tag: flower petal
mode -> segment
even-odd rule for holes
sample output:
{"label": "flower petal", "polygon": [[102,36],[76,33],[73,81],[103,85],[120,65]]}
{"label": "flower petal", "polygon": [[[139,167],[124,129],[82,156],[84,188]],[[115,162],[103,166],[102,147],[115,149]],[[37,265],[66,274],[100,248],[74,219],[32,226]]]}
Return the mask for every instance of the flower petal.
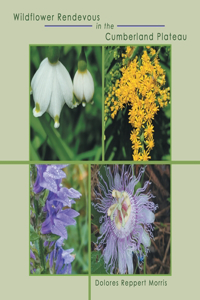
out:
{"label": "flower petal", "polygon": [[76,210],[70,209],[66,209],[61,212],[66,215],[67,215],[67,216],[72,218],[76,217],[80,215]]}
{"label": "flower petal", "polygon": [[145,194],[140,194],[139,197],[135,197],[137,200],[138,205],[143,205],[147,203],[149,198],[149,196]]}
{"label": "flower petal", "polygon": [[54,126],[56,128],[58,128],[60,126],[59,121],[60,114],[63,106],[65,102],[62,93],[59,82],[58,83],[57,72],[56,75],[54,77],[52,91],[49,107],[48,107],[47,111],[55,121]]}
{"label": "flower petal", "polygon": [[145,247],[149,247],[151,243],[150,237],[149,237],[148,233],[144,230],[143,229],[142,238],[141,236],[141,241]]}
{"label": "flower petal", "polygon": [[54,79],[54,76],[53,67],[48,61],[48,59],[45,59],[44,63],[43,63],[41,69],[40,66],[33,78],[31,84],[33,94],[33,98],[36,106],[33,110],[34,117],[38,117],[44,114],[44,113],[47,109],[49,105],[52,91],[52,83]]}
{"label": "flower petal", "polygon": [[51,223],[50,217],[48,218],[42,223],[41,232],[42,234],[46,234],[51,233],[52,224]]}
{"label": "flower petal", "polygon": [[69,254],[75,250],[73,249],[69,249],[67,250],[63,250],[62,255],[63,260],[64,258],[64,264],[68,264],[72,262],[74,260],[74,256],[73,256]]}
{"label": "flower petal", "polygon": [[51,232],[64,238],[67,239],[67,232],[64,226],[63,225],[62,221],[60,221],[56,219],[54,221],[55,225],[52,226]]}
{"label": "flower petal", "polygon": [[71,78],[68,71],[67,70],[61,62],[58,62],[57,67],[57,77],[62,93],[64,99],[66,104],[71,108],[75,107],[74,106],[72,102],[73,98],[73,86]]}
{"label": "flower petal", "polygon": [[125,274],[126,270],[126,254],[125,243],[124,239],[118,239],[118,260],[119,270],[120,274]]}
{"label": "flower petal", "polygon": [[52,251],[50,255],[50,260],[49,265],[50,263],[50,268],[54,267],[53,266],[53,260],[54,252]]}
{"label": "flower petal", "polygon": [[84,93],[83,95],[84,90],[83,81],[83,74],[78,71],[77,71],[74,77],[73,82],[73,90],[76,97],[79,101],[82,101],[84,98]]}
{"label": "flower petal", "polygon": [[136,185],[137,181],[136,177],[134,176],[133,178],[129,183],[126,188],[126,192],[127,191],[131,194],[133,194],[135,185]]}
{"label": "flower petal", "polygon": [[58,166],[52,165],[48,166],[47,166],[46,172],[44,172],[44,177],[47,178],[45,177],[50,177],[54,179],[57,179],[66,178],[66,174],[61,170],[56,167]]}
{"label": "flower petal", "polygon": [[31,88],[34,89],[35,89],[36,85],[40,82],[41,78],[45,72],[45,68],[48,63],[48,58],[45,58],[40,64],[40,65],[38,69],[34,75],[31,81]]}
{"label": "flower petal", "polygon": [[131,251],[127,249],[126,252],[126,262],[128,269],[128,274],[133,274],[133,262],[132,251]]}
{"label": "flower petal", "polygon": [[122,187],[121,182],[121,178],[119,174],[120,173],[116,173],[115,177],[114,178],[114,185],[116,189],[121,189],[121,185]]}
{"label": "flower petal", "polygon": [[83,86],[84,92],[83,90],[83,95],[87,103],[91,101],[93,97],[94,93],[94,82],[92,77],[89,71],[87,70],[86,69],[86,73],[83,74]]}
{"label": "flower petal", "polygon": [[80,198],[82,196],[81,193],[80,193],[76,190],[72,188],[69,189],[64,187],[58,192],[58,196],[61,198],[67,198],[65,197],[74,198]]}
{"label": "flower petal", "polygon": [[142,222],[147,224],[152,223],[154,222],[155,218],[155,216],[153,212],[148,209],[144,208],[143,210],[142,208],[141,214]]}
{"label": "flower petal", "polygon": [[108,264],[109,264],[110,259],[115,258],[116,254],[116,240],[115,236],[111,235],[110,235],[107,240],[107,244],[106,247],[103,252],[104,258],[105,263]]}

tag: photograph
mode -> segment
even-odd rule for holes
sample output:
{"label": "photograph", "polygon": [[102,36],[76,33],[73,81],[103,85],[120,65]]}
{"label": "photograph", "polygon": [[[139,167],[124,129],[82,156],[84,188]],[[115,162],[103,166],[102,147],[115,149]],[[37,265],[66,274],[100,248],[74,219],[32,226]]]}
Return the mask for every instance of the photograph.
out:
{"label": "photograph", "polygon": [[154,160],[171,161],[171,137],[170,132],[171,128],[170,124],[171,118],[170,92],[171,84],[171,46],[146,46],[105,46],[104,51],[104,123],[105,129],[104,133],[105,151],[105,160],[110,161],[143,161]]}
{"label": "photograph", "polygon": [[102,46],[42,45],[30,45],[29,49],[30,65],[30,147],[30,161],[63,161],[100,160],[102,156]]}
{"label": "photograph", "polygon": [[170,221],[171,217],[170,186],[170,165],[111,165],[91,165],[91,274],[122,274],[154,274],[171,275],[171,249],[170,238],[171,232]]}
{"label": "photograph", "polygon": [[43,275],[88,274],[88,181],[88,165],[80,164],[70,164],[72,165],[55,164],[47,165],[43,164],[30,164],[30,225],[29,246],[30,256],[29,275]]}

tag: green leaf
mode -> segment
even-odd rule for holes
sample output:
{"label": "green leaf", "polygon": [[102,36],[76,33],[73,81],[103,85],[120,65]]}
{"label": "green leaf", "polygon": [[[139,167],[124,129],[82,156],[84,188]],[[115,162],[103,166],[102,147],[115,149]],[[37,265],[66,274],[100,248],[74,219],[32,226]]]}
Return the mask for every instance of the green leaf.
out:
{"label": "green leaf", "polygon": [[[95,146],[92,150],[87,151],[76,156],[76,160],[90,159],[94,158],[95,154],[96,156],[98,152],[99,154],[98,150],[99,152],[99,147]],[[101,148],[100,149],[101,151]]]}
{"label": "green leaf", "polygon": [[44,116],[40,118],[40,119],[42,126],[51,142],[52,147],[55,152],[60,160],[72,160],[74,159],[74,155],[72,151],[70,149],[62,140],[58,131],[50,126],[45,117],[46,116]]}
{"label": "green leaf", "polygon": [[30,160],[35,161],[40,161],[41,160],[39,156],[33,146],[31,142],[30,144]]}
{"label": "green leaf", "polygon": [[91,222],[99,227],[100,227],[99,219],[101,216],[101,215],[92,205],[91,209],[91,213],[93,217]]}
{"label": "green leaf", "polygon": [[95,242],[97,242],[97,238],[93,232],[91,235],[91,242],[97,243]]}
{"label": "green leaf", "polygon": [[39,239],[39,236],[35,231],[32,225],[30,225],[30,241],[34,241]]}
{"label": "green leaf", "polygon": [[48,235],[46,240],[49,241],[49,242],[58,240],[60,237],[60,236],[54,234],[50,234]]}
{"label": "green leaf", "polygon": [[44,200],[46,199],[41,198],[40,197],[38,201],[40,206],[40,207],[44,207],[46,201]]}
{"label": "green leaf", "polygon": [[171,158],[169,154],[162,156],[162,160],[170,161]]}
{"label": "green leaf", "polygon": [[34,130],[39,136],[40,137],[44,140],[45,140],[46,136],[46,134],[41,124],[40,119],[33,116],[32,108],[30,106],[30,122],[31,126]]}
{"label": "green leaf", "polygon": [[101,76],[102,74],[102,54],[101,47],[94,47],[94,52],[97,64],[98,64],[98,71],[99,69]]}
{"label": "green leaf", "polygon": [[132,57],[127,57],[125,60],[124,64],[127,65],[129,61],[130,60],[134,60],[134,59],[137,55],[139,58],[139,56],[143,51],[143,46],[137,46],[134,50],[132,55],[130,56]]}
{"label": "green leaf", "polygon": [[104,71],[105,73],[106,74],[108,70],[109,69],[112,62],[114,58],[114,53],[115,49],[113,50],[109,50],[105,52],[107,55],[105,55],[105,67]]}
{"label": "green leaf", "polygon": [[68,54],[68,51],[69,53],[72,48],[72,46],[64,46],[63,52],[65,56],[66,55]]}
{"label": "green leaf", "polygon": [[136,193],[137,189],[141,188],[141,182],[138,182],[134,188],[134,195]]}
{"label": "green leaf", "polygon": [[93,251],[91,254],[91,273],[94,274],[106,274],[106,271],[105,271],[103,258],[101,256],[101,252],[99,251]]}

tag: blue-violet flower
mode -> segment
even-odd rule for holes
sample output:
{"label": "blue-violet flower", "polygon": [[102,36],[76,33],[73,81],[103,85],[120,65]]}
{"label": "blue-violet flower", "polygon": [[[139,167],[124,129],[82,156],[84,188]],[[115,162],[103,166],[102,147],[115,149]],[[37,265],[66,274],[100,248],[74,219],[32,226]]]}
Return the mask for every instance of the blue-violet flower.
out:
{"label": "blue-violet flower", "polygon": [[[72,270],[71,264],[74,260],[75,259],[75,255],[71,254],[74,250],[75,249],[71,249],[63,250],[62,245],[64,241],[64,238],[59,238],[55,244],[55,247],[53,251],[47,256],[47,260],[49,260],[49,266],[52,273],[54,268],[56,273],[57,274],[71,274]],[[50,243],[49,248],[52,246],[52,243]]]}
{"label": "blue-violet flower", "polygon": [[62,179],[66,177],[66,175],[61,169],[65,168],[68,165],[36,165],[37,169],[37,176],[33,189],[34,193],[36,193],[36,194],[46,189],[55,193],[60,189],[60,186]]}

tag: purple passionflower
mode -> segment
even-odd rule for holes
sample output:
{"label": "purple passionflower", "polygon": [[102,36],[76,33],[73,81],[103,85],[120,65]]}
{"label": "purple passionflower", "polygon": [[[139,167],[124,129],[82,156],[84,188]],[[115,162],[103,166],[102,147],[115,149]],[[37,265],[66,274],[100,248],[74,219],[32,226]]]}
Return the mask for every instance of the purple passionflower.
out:
{"label": "purple passionflower", "polygon": [[56,193],[60,190],[60,187],[62,179],[66,177],[66,174],[61,170],[67,166],[68,165],[36,165],[37,169],[37,176],[33,189],[34,193],[39,193],[45,189],[49,189],[48,190],[53,192]]}
{"label": "purple passionflower", "polygon": [[103,255],[106,271],[112,273],[118,269],[120,274],[133,274],[134,270],[133,263],[133,253],[136,254],[138,261],[138,265],[141,266],[141,262],[140,257],[144,257],[148,254],[148,249],[151,243],[150,238],[153,238],[153,228],[152,224],[154,221],[155,217],[154,213],[158,206],[149,200],[154,197],[149,191],[146,195],[143,193],[150,183],[149,181],[145,182],[143,187],[138,189],[134,192],[135,186],[140,180],[145,168],[140,169],[138,177],[136,178],[133,173],[133,165],[127,168],[123,165],[121,168],[121,172],[119,172],[119,165],[113,166],[113,173],[111,167],[105,167],[106,171],[106,181],[99,172],[101,182],[99,185],[100,192],[95,191],[96,197],[98,203],[93,205],[102,215],[99,222],[102,223],[100,230],[100,236],[98,239],[98,250],[103,249]]}

